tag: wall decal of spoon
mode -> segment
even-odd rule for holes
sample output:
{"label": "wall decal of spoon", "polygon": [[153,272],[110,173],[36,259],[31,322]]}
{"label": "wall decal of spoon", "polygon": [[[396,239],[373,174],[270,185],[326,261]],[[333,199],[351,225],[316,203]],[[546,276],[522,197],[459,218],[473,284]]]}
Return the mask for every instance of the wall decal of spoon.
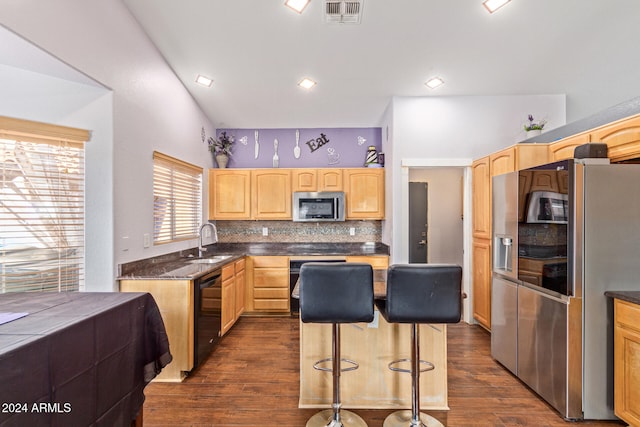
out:
{"label": "wall decal of spoon", "polygon": [[300,157],[301,151],[299,145],[299,138],[300,138],[298,129],[296,129],[295,136],[295,140],[296,144],[294,148],[294,158],[298,159]]}

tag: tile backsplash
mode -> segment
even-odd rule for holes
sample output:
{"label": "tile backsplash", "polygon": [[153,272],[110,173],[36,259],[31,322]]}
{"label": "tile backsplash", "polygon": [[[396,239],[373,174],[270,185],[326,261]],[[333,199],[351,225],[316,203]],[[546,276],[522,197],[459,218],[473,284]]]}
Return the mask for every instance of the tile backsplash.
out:
{"label": "tile backsplash", "polygon": [[[381,221],[355,221],[333,222],[303,222],[281,221],[224,221],[218,220],[216,223],[218,231],[219,242],[224,243],[304,242],[322,242],[329,243],[358,241],[363,242],[381,242],[382,226]],[[349,233],[353,230],[354,236]]]}

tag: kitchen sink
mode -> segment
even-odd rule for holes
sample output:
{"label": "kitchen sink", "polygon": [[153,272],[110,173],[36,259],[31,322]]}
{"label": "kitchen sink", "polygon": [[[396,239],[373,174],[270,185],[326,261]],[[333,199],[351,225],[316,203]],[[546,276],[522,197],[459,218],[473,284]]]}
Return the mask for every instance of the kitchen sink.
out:
{"label": "kitchen sink", "polygon": [[190,261],[189,262],[189,263],[196,264],[214,264],[223,261],[232,257],[232,255],[218,255],[210,257],[194,259]]}

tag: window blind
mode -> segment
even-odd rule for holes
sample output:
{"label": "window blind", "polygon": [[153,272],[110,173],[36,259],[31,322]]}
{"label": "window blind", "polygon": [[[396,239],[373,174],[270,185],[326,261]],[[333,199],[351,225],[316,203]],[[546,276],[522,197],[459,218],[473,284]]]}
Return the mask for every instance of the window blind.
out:
{"label": "window blind", "polygon": [[154,196],[154,244],[163,244],[183,240],[197,238],[202,213],[202,179],[203,169],[199,167],[158,152],[154,152],[153,186]]}
{"label": "window blind", "polygon": [[73,291],[84,290],[84,142],[89,139],[89,131],[4,117],[0,117],[0,293],[26,291]]}

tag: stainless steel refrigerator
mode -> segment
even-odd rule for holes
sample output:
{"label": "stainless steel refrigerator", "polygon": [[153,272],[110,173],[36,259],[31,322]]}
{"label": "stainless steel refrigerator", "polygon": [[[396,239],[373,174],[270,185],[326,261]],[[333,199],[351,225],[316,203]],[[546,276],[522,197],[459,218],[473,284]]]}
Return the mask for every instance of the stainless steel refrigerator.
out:
{"label": "stainless steel refrigerator", "polygon": [[613,410],[613,347],[612,306],[603,293],[607,290],[640,290],[640,165],[610,165],[607,159],[576,159],[547,165],[497,177],[493,181],[494,236],[492,306],[492,355],[568,419],[616,419]]}

